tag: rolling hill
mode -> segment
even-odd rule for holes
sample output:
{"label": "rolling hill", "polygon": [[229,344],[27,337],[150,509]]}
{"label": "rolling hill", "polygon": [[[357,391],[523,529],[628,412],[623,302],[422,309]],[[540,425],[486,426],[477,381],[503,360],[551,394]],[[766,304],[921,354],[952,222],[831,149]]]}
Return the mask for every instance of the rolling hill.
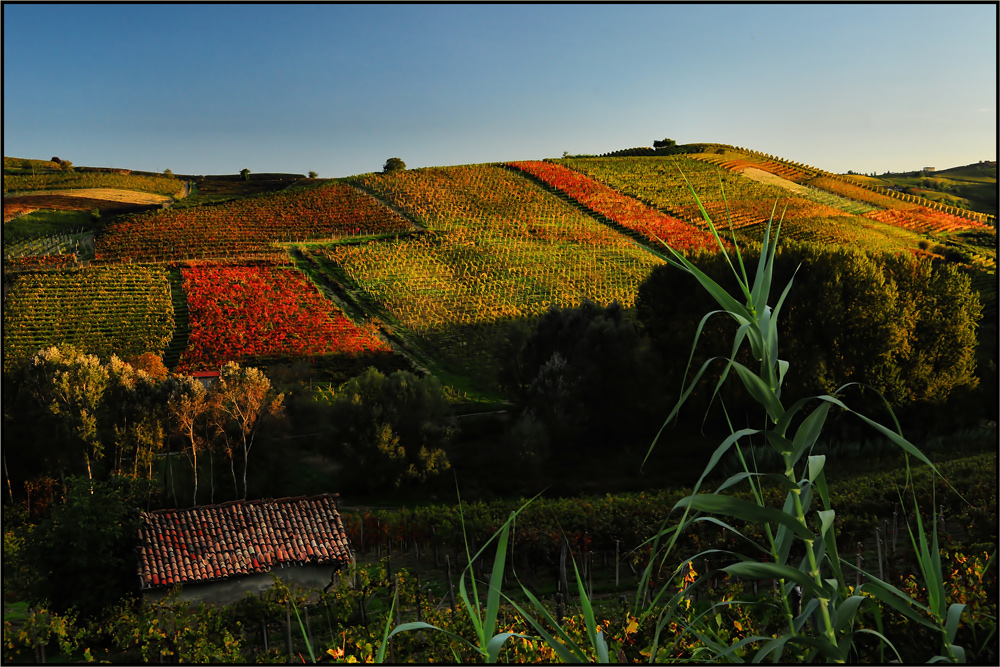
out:
{"label": "rolling hill", "polygon": [[[496,370],[492,356],[510,321],[532,321],[552,306],[575,306],[585,300],[631,306],[640,283],[664,257],[663,241],[687,252],[712,252],[713,242],[692,189],[712,219],[741,245],[759,239],[770,219],[782,220],[782,237],[822,244],[909,253],[962,266],[984,287],[996,277],[996,218],[900,190],[896,181],[839,175],[748,149],[716,144],[693,144],[662,151],[631,149],[606,156],[418,169],[337,179],[317,179],[291,174],[201,177],[143,174],[123,170],[65,169],[52,162],[5,158],[4,199],[4,366],[47,345],[67,343],[105,355],[158,354],[171,366],[195,357],[199,368],[213,368],[231,360],[265,365],[307,359],[320,369],[355,368],[340,361],[358,345],[318,339],[315,345],[282,345],[266,331],[250,332],[240,323],[281,311],[283,335],[289,339],[371,335],[367,349],[395,352],[409,364],[428,369],[464,389],[492,394]],[[933,178],[965,184],[967,194],[996,184],[996,163],[938,171]],[[193,351],[187,332],[205,330],[204,310],[188,306],[212,300],[230,305],[224,319],[211,321],[213,344]],[[257,267],[255,278],[268,288],[236,298],[230,292],[240,279],[218,282],[232,267]],[[318,310],[325,320],[300,330],[291,312]],[[98,325],[93,303],[132,303],[138,298],[144,306],[102,311]],[[166,327],[166,334],[142,336],[144,320]],[[67,189],[87,193],[86,197],[64,196]]]}

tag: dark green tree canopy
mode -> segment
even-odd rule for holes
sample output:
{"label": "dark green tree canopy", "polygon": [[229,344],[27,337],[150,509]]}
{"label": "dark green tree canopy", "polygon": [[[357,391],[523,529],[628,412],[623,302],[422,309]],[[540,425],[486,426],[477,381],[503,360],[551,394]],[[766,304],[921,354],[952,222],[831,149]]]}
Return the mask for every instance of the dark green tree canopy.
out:
{"label": "dark green tree canopy", "polygon": [[[975,387],[976,346],[980,304],[968,278],[951,265],[930,262],[905,254],[881,254],[802,243],[784,243],[775,257],[773,284],[782,289],[794,275],[794,281],[779,316],[781,354],[794,370],[786,377],[781,400],[787,405],[799,398],[834,392],[847,383],[862,383],[880,391],[894,408],[923,404],[943,404],[956,390]],[[666,265],[656,268],[639,289],[636,310],[658,349],[690,349],[699,322],[706,309],[705,297],[692,276]],[[707,322],[691,365],[692,375],[709,357],[729,357],[734,321],[718,315]],[[698,267],[728,290],[736,290],[731,271],[723,255],[705,253],[691,258]],[[731,393],[722,392],[727,409],[738,406],[743,387],[733,381]],[[669,386],[680,386],[684,366],[667,368]],[[699,404],[692,405],[691,411],[703,415],[712,387],[705,387]],[[757,257],[754,251],[743,254],[748,267],[756,267]],[[743,363],[752,364],[748,353]]]}
{"label": "dark green tree canopy", "polygon": [[665,407],[657,402],[655,367],[650,346],[640,327],[618,302],[605,306],[586,300],[577,308],[552,308],[539,319],[502,371],[502,379],[520,395],[523,415],[536,431],[542,425],[550,437],[552,453],[570,449],[602,448],[610,440],[620,443],[637,438],[646,443],[655,431],[650,416]]}
{"label": "dark green tree canopy", "polygon": [[107,605],[138,591],[133,550],[140,523],[140,513],[134,508],[135,500],[127,482],[119,478],[106,482],[70,477],[67,481],[68,491],[64,501],[54,506],[50,515],[33,530],[27,543],[27,555],[36,572],[31,585],[38,599],[49,599],[56,610],[62,611],[74,606],[83,614],[95,614]]}
{"label": "dark green tree canopy", "polygon": [[403,160],[398,157],[392,157],[387,159],[383,166],[383,172],[387,173],[406,170],[406,166]]}
{"label": "dark green tree canopy", "polygon": [[335,447],[348,462],[348,470],[365,470],[363,477],[350,480],[370,490],[425,482],[449,468],[448,458],[444,450],[455,429],[443,387],[434,376],[419,377],[405,370],[386,375],[374,368],[369,369],[349,381],[337,394],[330,409]]}

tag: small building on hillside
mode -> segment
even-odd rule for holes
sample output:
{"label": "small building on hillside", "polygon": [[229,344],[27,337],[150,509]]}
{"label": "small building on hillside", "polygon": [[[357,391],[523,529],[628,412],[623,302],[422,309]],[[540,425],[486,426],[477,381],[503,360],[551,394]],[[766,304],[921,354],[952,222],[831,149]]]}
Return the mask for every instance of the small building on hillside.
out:
{"label": "small building on hillside", "polygon": [[139,537],[138,570],[141,591],[146,598],[162,597],[176,585],[182,585],[181,599],[226,603],[238,600],[248,592],[257,593],[273,585],[273,575],[288,584],[321,589],[329,585],[336,573],[352,561],[353,557],[336,501],[338,494],[324,494],[319,496],[250,501],[234,501],[209,506],[143,512]]}
{"label": "small building on hillside", "polygon": [[189,373],[191,377],[201,382],[204,387],[208,389],[216,382],[220,376],[220,371],[197,371]]}

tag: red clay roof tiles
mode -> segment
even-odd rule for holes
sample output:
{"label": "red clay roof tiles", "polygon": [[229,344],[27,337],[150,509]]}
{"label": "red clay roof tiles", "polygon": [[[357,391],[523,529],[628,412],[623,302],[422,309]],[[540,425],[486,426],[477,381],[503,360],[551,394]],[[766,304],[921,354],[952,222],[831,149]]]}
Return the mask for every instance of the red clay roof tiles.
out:
{"label": "red clay roof tiles", "polygon": [[319,496],[260,501],[238,501],[189,509],[161,510],[143,513],[138,564],[142,588],[146,589],[179,583],[199,583],[270,570],[273,565],[348,562],[351,558],[350,548],[333,493]]}

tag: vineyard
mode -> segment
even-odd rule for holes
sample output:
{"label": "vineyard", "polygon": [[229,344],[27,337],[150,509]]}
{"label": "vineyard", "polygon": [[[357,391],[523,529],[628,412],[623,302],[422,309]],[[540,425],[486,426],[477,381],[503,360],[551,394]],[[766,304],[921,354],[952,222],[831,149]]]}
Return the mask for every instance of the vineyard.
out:
{"label": "vineyard", "polygon": [[734,154],[727,151],[721,154],[701,154],[693,155],[692,158],[716,165],[728,171],[740,171],[750,168],[759,169],[796,183],[802,183],[816,176],[815,171],[807,168],[746,153],[741,151]]}
{"label": "vineyard", "polygon": [[745,177],[785,189],[794,194],[819,204],[827,206],[852,215],[862,215],[879,209],[878,207],[844,197],[806,185],[799,184],[776,175],[772,173],[755,168],[745,168],[740,173]]}
{"label": "vineyard", "polygon": [[[991,228],[972,219],[922,206],[916,197],[898,198],[856,185],[834,175],[821,175],[805,180],[810,171],[805,166],[788,168],[801,170],[799,174],[784,172],[774,167],[780,163],[761,158],[736,165],[731,154],[705,153],[664,158],[644,157],[610,159],[602,158],[566,158],[554,161],[646,203],[660,211],[695,225],[701,223],[701,212],[691,195],[688,183],[694,188],[712,219],[722,227],[740,230],[746,237],[759,239],[773,210],[775,219],[783,217],[782,234],[787,238],[820,242],[858,244],[875,249],[888,250],[906,249],[919,255],[922,235],[945,235],[960,232],[993,232]],[[802,183],[777,175],[781,172],[798,179]],[[982,261],[991,266],[995,258],[987,257]],[[969,249],[969,254],[978,255],[978,251]],[[739,171],[723,171],[723,166]]]}
{"label": "vineyard", "polygon": [[601,224],[522,177],[501,167],[479,165],[360,177],[357,183],[425,225],[432,232],[412,238],[333,246],[312,253],[332,263],[363,292],[364,297],[401,326],[419,335],[437,355],[459,365],[486,361],[492,339],[509,319],[537,316],[551,306],[573,306],[588,298],[605,304],[614,301],[631,306],[640,282],[659,259],[617,232]]}
{"label": "vineyard", "polygon": [[63,233],[6,243],[4,249],[5,268],[9,260],[39,258],[45,256],[55,257],[69,253],[79,253],[83,250],[89,250],[88,233],[85,229],[77,229]]}
{"label": "vineyard", "polygon": [[631,158],[603,159],[572,158],[556,160],[555,162],[597,180],[624,194],[638,199],[663,212],[669,213],[687,222],[705,228],[700,211],[691,193],[692,187],[714,220],[725,227],[731,219],[734,227],[756,224],[768,218],[777,200],[788,200],[788,192],[769,184],[760,183],[720,169],[714,165],[696,160],[688,156],[674,156],[669,158],[635,157]]}
{"label": "vineyard", "polygon": [[230,360],[241,362],[304,358],[389,350],[387,345],[377,337],[371,327],[358,327],[335,308],[300,274],[292,269],[267,265],[247,266],[200,265],[181,269],[184,290],[187,294],[190,329],[187,347],[180,357],[179,371],[217,369]]}
{"label": "vineyard", "polygon": [[710,249],[715,247],[714,237],[708,233],[653,209],[632,198],[623,195],[609,187],[560,165],[538,161],[509,162],[509,165],[532,176],[564,193],[596,214],[605,217],[627,229],[636,232],[649,241],[656,243],[666,242],[677,250]]}
{"label": "vineyard", "polygon": [[988,229],[985,225],[968,219],[920,206],[915,206],[905,210],[897,209],[888,209],[867,213],[865,217],[923,234],[931,234]]}
{"label": "vineyard", "polygon": [[333,183],[309,189],[256,197],[214,205],[207,205],[126,216],[115,220],[102,230],[95,240],[95,259],[100,262],[162,261],[206,258],[255,259],[275,257],[273,243],[325,239],[329,240],[352,236],[402,233],[413,227],[397,213],[348,185]]}
{"label": "vineyard", "polygon": [[5,369],[13,359],[34,355],[39,349],[54,345],[70,344],[89,352],[101,355],[116,354],[124,359],[149,352],[161,354],[171,337],[174,323],[169,287],[164,269],[120,266],[57,272],[25,273],[11,279],[11,288],[5,299],[3,336]]}
{"label": "vineyard", "polygon": [[16,175],[4,174],[3,179],[3,192],[5,196],[9,193],[67,189],[96,188],[106,188],[122,190],[132,190],[168,196],[177,196],[183,191],[183,181],[165,176],[153,176],[116,173],[75,171],[77,172],[61,172],[32,175]]}
{"label": "vineyard", "polygon": [[[289,257],[283,243],[308,243],[301,256],[353,302],[353,319],[375,317],[432,358],[464,368],[487,368],[496,342],[509,321],[535,318],[551,306],[574,306],[585,300],[632,305],[636,289],[651,267],[660,263],[661,239],[681,251],[715,247],[691,191],[696,191],[711,219],[749,240],[760,239],[768,219],[783,218],[783,238],[911,252],[941,258],[927,249],[926,235],[952,235],[945,242],[979,264],[995,266],[995,252],[977,241],[974,247],[955,234],[992,231],[976,222],[871,190],[812,168],[743,149],[707,144],[629,157],[579,157],[362,175],[345,181],[319,182],[289,174],[261,174],[248,181],[238,177],[208,177],[198,182],[207,199],[169,209],[95,217],[96,237],[70,230],[22,240],[5,248],[5,272],[66,270],[82,263],[108,267],[124,263],[216,262],[286,264]],[[193,336],[180,369],[208,367],[247,344],[245,359],[307,357],[334,353],[316,341],[272,348],[241,333],[225,341],[220,331],[235,324],[214,322],[216,338]],[[5,187],[136,187],[148,192],[180,183],[172,178],[124,173],[79,171],[5,176]]]}

